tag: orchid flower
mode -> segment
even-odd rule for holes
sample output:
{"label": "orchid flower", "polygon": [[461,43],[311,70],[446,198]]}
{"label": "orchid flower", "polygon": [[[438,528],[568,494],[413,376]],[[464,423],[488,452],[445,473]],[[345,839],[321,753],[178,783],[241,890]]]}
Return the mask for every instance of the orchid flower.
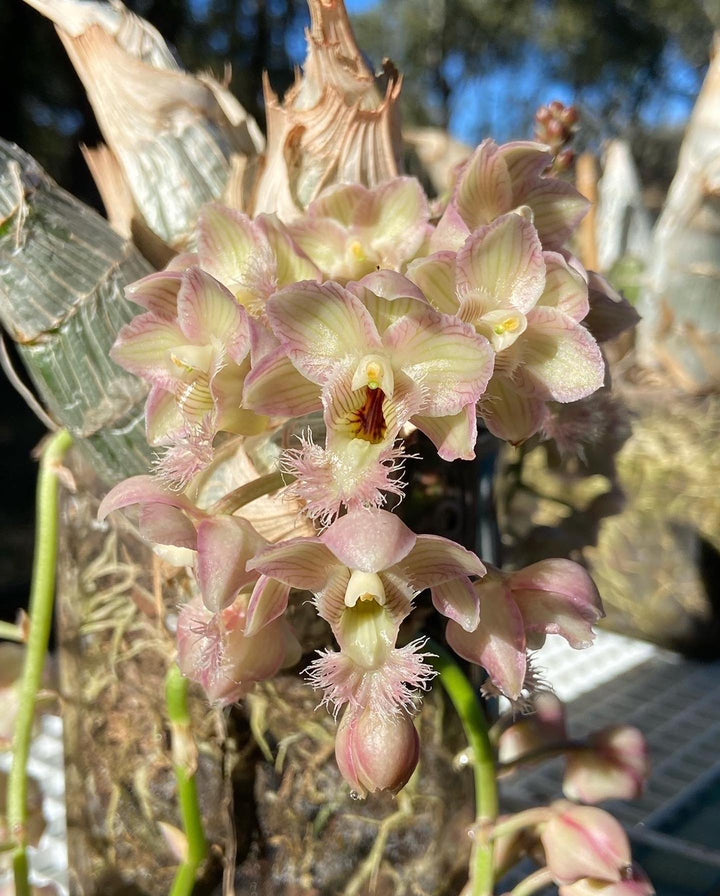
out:
{"label": "orchid flower", "polygon": [[377,269],[402,271],[403,265],[417,254],[428,234],[429,207],[425,193],[417,180],[410,177],[397,177],[371,190],[359,184],[342,184],[329,188],[309,206],[305,217],[289,229],[293,238],[329,279],[344,282],[359,279]]}
{"label": "orchid flower", "polygon": [[633,726],[621,725],[603,729],[592,734],[588,740],[587,749],[576,750],[568,755],[567,766],[563,782],[563,793],[569,799],[590,803],[596,803],[611,799],[635,799],[641,795],[649,773],[649,760],[647,743],[641,731]]}
{"label": "orchid flower", "polygon": [[313,662],[310,672],[311,682],[325,691],[324,702],[339,708],[347,703],[355,707],[372,707],[378,714],[390,716],[401,710],[413,711],[417,692],[433,675],[419,651],[422,641],[396,648],[399,625],[411,611],[413,596],[429,586],[436,607],[472,630],[478,623],[478,600],[468,577],[483,575],[485,567],[474,554],[446,539],[434,536],[417,536],[394,515],[382,510],[357,510],[338,519],[320,537],[294,539],[265,549],[247,566],[270,578],[314,593],[319,615],[329,622],[341,652],[327,651]]}
{"label": "orchid flower", "polygon": [[301,280],[320,279],[320,271],[306,255],[276,216],[264,214],[252,219],[240,212],[216,203],[209,203],[202,208],[198,225],[198,264],[224,285],[254,318],[262,316],[267,299],[279,289]]}
{"label": "orchid flower", "polygon": [[407,272],[437,309],[472,324],[477,332],[487,337],[496,353],[494,373],[479,408],[486,425],[496,435],[517,444],[539,430],[547,417],[547,401],[570,402],[586,397],[602,386],[605,368],[601,353],[591,334],[579,323],[588,314],[588,286],[581,273],[558,252],[543,251],[538,233],[532,223],[519,214],[506,214],[472,232],[458,253],[446,251],[413,262]]}
{"label": "orchid flower", "polygon": [[111,355],[121,366],[144,379],[151,387],[146,406],[147,441],[154,446],[171,446],[177,453],[165,467],[169,479],[185,484],[196,472],[205,467],[212,454],[212,442],[216,433],[223,431],[244,434],[256,433],[265,429],[267,420],[241,407],[244,378],[249,370],[250,335],[247,315],[223,285],[194,265],[183,272],[168,270],[149,275],[128,288],[129,298],[148,309],[120,331]]}
{"label": "orchid flower", "polygon": [[446,636],[449,645],[462,657],[485,668],[494,687],[511,700],[518,700],[528,683],[528,667],[527,650],[541,647],[547,634],[561,634],[573,648],[590,647],[594,636],[592,626],[604,615],[598,592],[588,573],[579,564],[563,559],[543,560],[513,573],[503,573],[490,567],[487,575],[473,586],[479,601],[479,622],[471,629],[462,626],[453,618],[447,623]]}
{"label": "orchid flower", "polygon": [[488,138],[472,154],[459,173],[451,200],[430,239],[430,251],[459,250],[471,232],[510,212],[519,211],[528,214],[537,231],[544,249],[560,249],[573,233],[587,210],[589,203],[570,183],[544,174],[553,161],[546,145],[531,142],[519,141],[499,146]]}

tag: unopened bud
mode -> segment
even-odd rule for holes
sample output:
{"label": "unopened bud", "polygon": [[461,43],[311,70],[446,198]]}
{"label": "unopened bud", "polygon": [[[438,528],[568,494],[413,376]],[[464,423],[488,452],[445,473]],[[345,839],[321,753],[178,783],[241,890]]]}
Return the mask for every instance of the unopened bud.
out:
{"label": "unopened bud", "polygon": [[570,799],[588,803],[596,803],[611,799],[635,799],[642,793],[649,771],[649,759],[646,741],[641,731],[633,726],[617,726],[601,730],[590,737],[587,749],[576,752],[569,756],[563,784],[563,794]]}
{"label": "unopened bud", "polygon": [[627,873],[626,877],[619,882],[609,883],[587,878],[581,879],[572,884],[559,887],[559,896],[654,896],[655,892],[654,887],[641,869],[637,866],[633,866]]}
{"label": "unopened bud", "polygon": [[500,762],[511,762],[534,750],[563,741],[567,739],[563,704],[551,691],[540,691],[533,698],[534,712],[522,717],[501,735],[498,746]]}
{"label": "unopened bud", "polygon": [[344,714],[337,732],[335,750],[337,762],[342,775],[357,795],[363,797],[368,793],[383,791],[398,792],[408,781],[416,767],[419,757],[419,738],[412,720],[407,713],[400,711],[391,715],[380,713],[369,706],[364,708],[349,707]]}
{"label": "unopened bud", "polygon": [[630,844],[622,826],[608,813],[595,807],[579,806],[563,800],[552,804],[553,815],[542,827],[540,836],[546,857],[546,863],[556,883],[561,885],[572,884],[584,878],[613,883],[626,879],[631,863]]}

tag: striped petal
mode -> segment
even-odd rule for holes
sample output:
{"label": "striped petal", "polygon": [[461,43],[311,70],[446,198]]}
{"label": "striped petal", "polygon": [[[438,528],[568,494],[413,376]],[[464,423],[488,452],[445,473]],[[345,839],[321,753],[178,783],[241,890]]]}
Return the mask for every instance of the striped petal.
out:
{"label": "striped petal", "polygon": [[247,568],[283,582],[293,587],[317,593],[324,589],[335,572],[341,565],[327,546],[315,537],[306,538],[301,537],[270,546],[249,562]]}
{"label": "striped petal", "polygon": [[521,201],[532,209],[534,226],[537,230],[544,248],[549,249],[561,248],[573,233],[587,212],[590,203],[573,185],[555,178],[539,178],[536,184],[523,193]]}
{"label": "striped petal", "polygon": [[485,390],[493,369],[493,353],[488,341],[459,319],[428,310],[424,313],[407,315],[385,331],[383,342],[392,353],[393,364],[401,368],[405,374],[423,388],[426,398],[422,411],[427,416],[442,416],[456,414],[465,406],[478,400]]}
{"label": "striped petal", "polygon": [[149,275],[127,286],[125,292],[128,299],[161,317],[170,320],[176,318],[177,304],[177,295],[182,279],[180,272],[176,271],[164,270]]}
{"label": "striped petal", "polygon": [[477,412],[474,404],[469,404],[456,415],[431,417],[423,415],[414,415],[410,421],[419,429],[428,436],[438,450],[438,455],[444,460],[448,461],[459,460],[472,460],[475,456],[475,446],[477,439]]}
{"label": "striped petal", "polygon": [[528,327],[522,338],[523,374],[523,386],[530,384],[529,395],[536,398],[551,399],[562,402],[574,401],[592,394],[604,384],[605,364],[598,345],[588,331],[570,317],[555,309],[546,307],[534,308],[527,316]]}
{"label": "striped petal", "polygon": [[450,540],[439,536],[422,535],[417,537],[416,544],[399,565],[398,569],[416,591],[435,586],[458,577],[477,576],[484,576],[487,569],[475,554]]}
{"label": "striped petal", "polygon": [[127,370],[156,385],[172,389],[173,376],[171,372],[169,357],[171,351],[178,346],[186,343],[187,339],[176,322],[162,318],[151,312],[137,316],[119,331],[118,337],[110,352],[112,359]]}
{"label": "striped petal", "polygon": [[244,633],[246,637],[252,636],[284,613],[288,605],[290,586],[262,575],[258,580],[253,590],[247,609]]}
{"label": "striped petal", "polygon": [[509,211],[513,208],[512,183],[506,162],[498,151],[497,145],[491,140],[485,140],[475,151],[466,164],[458,181],[453,201],[466,224],[471,231],[490,222]]}
{"label": "striped petal", "polygon": [[292,417],[305,415],[321,409],[320,392],[318,385],[302,375],[288,358],[284,348],[280,348],[270,354],[254,367],[245,379],[243,403],[254,410],[272,416]]}
{"label": "striped petal", "polygon": [[465,320],[474,320],[488,312],[504,308],[512,308],[525,313],[535,305],[543,292],[545,281],[545,264],[538,234],[531,223],[518,214],[508,214],[475,231],[457,255],[457,291],[461,306],[460,315]]}
{"label": "striped petal", "polygon": [[111,489],[101,502],[97,514],[98,519],[102,521],[112,512],[136,504],[145,504],[156,503],[175,507],[187,513],[193,518],[202,518],[206,515],[187,498],[179,492],[163,488],[154,477],[147,475],[140,475],[125,480]]}
{"label": "striped petal", "polygon": [[418,181],[411,177],[397,177],[383,184],[372,193],[372,203],[368,213],[369,221],[357,220],[359,227],[367,226],[370,233],[370,246],[373,253],[378,255],[382,261],[382,266],[397,269],[406,261],[415,255],[424,241],[429,215],[429,210],[426,196]]}
{"label": "striped petal", "polygon": [[499,373],[492,377],[489,386],[478,407],[478,411],[489,431],[499,438],[514,444],[520,444],[539,431],[549,414],[545,401],[539,398],[531,397],[521,392],[511,379]]}
{"label": "striped petal", "polygon": [[184,274],[177,301],[178,321],[183,332],[189,340],[200,345],[220,343],[235,363],[240,363],[249,350],[250,343],[248,322],[246,313],[237,303],[230,292],[212,276],[197,267],[192,267]]}
{"label": "striped petal", "polygon": [[473,632],[478,626],[480,615],[480,603],[476,592],[468,578],[463,576],[438,584],[431,589],[432,602],[438,612],[457,623],[463,629],[467,632]]}
{"label": "striped petal", "polygon": [[577,321],[583,320],[589,311],[588,286],[581,274],[576,268],[570,266],[563,256],[555,252],[545,252],[546,277],[544,290],[537,306],[545,306],[555,308]]}
{"label": "striped petal", "polygon": [[339,361],[348,358],[359,358],[378,349],[381,345],[377,330],[370,316],[356,296],[334,283],[319,284],[313,281],[305,281],[280,291],[268,302],[267,313],[271,326],[293,363],[303,375],[317,383],[325,382]]}
{"label": "striped petal", "polygon": [[408,268],[407,275],[422,291],[427,300],[440,312],[451,315],[458,314],[460,304],[456,290],[456,252],[444,251],[411,262]]}

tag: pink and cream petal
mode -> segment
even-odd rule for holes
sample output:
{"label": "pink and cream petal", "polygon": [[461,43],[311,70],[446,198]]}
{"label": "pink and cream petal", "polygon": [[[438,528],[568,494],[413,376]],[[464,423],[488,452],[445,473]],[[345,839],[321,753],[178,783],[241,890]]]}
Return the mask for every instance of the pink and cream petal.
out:
{"label": "pink and cream petal", "polygon": [[164,488],[155,478],[149,475],[139,475],[125,480],[113,487],[103,499],[100,504],[97,514],[98,519],[102,521],[112,512],[135,504],[145,504],[156,503],[178,508],[188,514],[193,519],[203,519],[206,515],[181,493]]}
{"label": "pink and cream petal", "polygon": [[463,629],[467,632],[473,632],[477,627],[479,622],[480,604],[479,599],[475,590],[467,577],[463,576],[436,585],[431,590],[432,601],[435,608],[441,614],[457,623]]}
{"label": "pink and cream petal", "polygon": [[457,256],[457,293],[460,300],[460,316],[465,320],[474,320],[487,312],[509,307],[525,313],[535,305],[543,292],[545,281],[545,265],[541,244],[535,229],[529,221],[517,214],[506,214],[485,227],[481,227],[472,234]]}
{"label": "pink and cream petal", "polygon": [[255,220],[255,224],[260,228],[267,238],[276,260],[276,271],[277,287],[281,288],[296,282],[321,278],[321,271],[302,250],[276,215],[261,214]]}
{"label": "pink and cream petal", "polygon": [[153,385],[150,390],[146,403],[145,410],[146,434],[149,445],[156,446],[166,444],[175,437],[179,435],[185,424],[178,407],[174,392],[169,392],[162,388]]}
{"label": "pink and cream petal", "polygon": [[170,359],[170,352],[188,341],[176,322],[159,317],[151,312],[137,316],[120,330],[118,337],[110,352],[111,358],[122,367],[150,382],[170,389],[173,377]]}
{"label": "pink and cream petal", "polygon": [[417,536],[394,514],[378,509],[373,509],[353,511],[338,519],[320,536],[320,540],[347,567],[370,573],[377,573],[400,562],[412,549],[416,542]]}
{"label": "pink and cream petal", "polygon": [[428,257],[415,260],[409,265],[407,273],[422,291],[427,300],[440,312],[450,315],[458,314],[460,302],[456,290],[456,252],[442,251]]}
{"label": "pink and cream petal", "polygon": [[249,562],[247,568],[276,579],[293,587],[318,593],[325,588],[333,575],[341,565],[329,548],[316,538],[301,537],[270,546]]}
{"label": "pink and cream petal", "polygon": [[519,205],[523,203],[523,195],[528,186],[534,184],[537,180],[552,164],[553,158],[546,145],[529,141],[513,141],[499,146],[497,151],[499,156],[505,161],[513,187],[513,205]]}
{"label": "pink and cream petal", "polygon": [[535,185],[523,192],[522,201],[532,209],[534,225],[538,232],[544,248],[549,249],[561,248],[573,233],[588,210],[589,202],[570,184],[555,178],[540,178]]}
{"label": "pink and cream petal", "polygon": [[581,321],[587,314],[589,309],[588,292],[588,285],[578,270],[570,266],[563,256],[555,252],[545,252],[546,276],[544,291],[537,306],[553,307],[577,321]]}
{"label": "pink and cream petal", "polygon": [[383,341],[392,354],[394,364],[422,388],[426,398],[422,411],[427,416],[454,415],[469,403],[474,403],[484,392],[493,369],[493,352],[487,340],[477,334],[471,326],[453,317],[429,310],[421,315],[408,315],[391,326],[384,335]]}
{"label": "pink and cream petal", "polygon": [[139,526],[142,536],[150,542],[154,544],[170,545],[196,551],[197,537],[195,526],[182,511],[172,506],[156,503],[141,505],[139,517]]}
{"label": "pink and cream petal", "polygon": [[247,638],[256,634],[263,628],[281,616],[287,608],[290,590],[290,586],[262,575],[258,580],[254,588],[247,608],[244,633]]}
{"label": "pink and cream petal", "polygon": [[367,188],[359,184],[342,184],[329,187],[315,200],[311,203],[307,210],[308,215],[315,218],[324,217],[333,219],[346,228],[350,227],[357,219],[359,210],[368,204],[370,192]]}
{"label": "pink and cream petal", "polygon": [[451,648],[461,657],[485,668],[494,685],[511,700],[519,699],[523,689],[527,667],[524,628],[521,614],[514,602],[506,595],[501,583],[490,589],[483,589],[480,594],[480,621],[475,631],[467,632],[457,622],[449,621],[446,630],[446,639]]}
{"label": "pink and cream petal", "polygon": [[461,216],[471,231],[490,222],[513,208],[512,183],[506,162],[498,151],[497,145],[491,140],[485,140],[475,151],[468,161],[460,177],[453,200]]}
{"label": "pink and cream petal", "polygon": [[463,218],[454,202],[451,202],[444,211],[429,239],[428,248],[430,254],[445,251],[457,252],[462,246],[474,228],[470,228]]}
{"label": "pink and cream petal", "polygon": [[257,579],[257,573],[246,571],[246,562],[267,545],[265,539],[260,536],[247,521],[239,517],[223,516],[204,520],[199,524],[197,532],[197,545],[198,555],[196,573],[204,605],[212,612],[217,613],[232,603],[240,589]]}
{"label": "pink and cream petal", "polygon": [[410,177],[398,177],[387,182],[374,191],[372,199],[371,221],[367,222],[360,220],[356,222],[360,227],[368,223],[371,235],[370,244],[373,254],[377,254],[383,259],[383,267],[398,268],[417,253],[424,239],[427,222],[429,218],[429,210],[426,196],[418,181]]}
{"label": "pink and cream petal", "polygon": [[499,438],[514,444],[521,444],[541,429],[550,414],[544,400],[525,395],[504,375],[499,373],[493,376],[486,392],[479,404],[478,411],[489,431]]}
{"label": "pink and cream petal", "polygon": [[438,455],[445,461],[464,460],[472,460],[475,456],[475,446],[477,439],[477,412],[474,404],[469,404],[456,415],[434,417],[423,415],[415,415],[411,417],[411,422],[420,430],[428,436],[438,450]]}
{"label": "pink and cream petal", "polygon": [[457,577],[484,576],[486,572],[486,567],[475,554],[449,539],[432,535],[419,535],[414,547],[398,565],[398,571],[412,586],[414,590],[418,591],[441,584]]}
{"label": "pink and cream petal", "polygon": [[182,280],[180,272],[164,270],[149,275],[127,286],[125,292],[128,299],[154,313],[159,317],[171,320],[176,317],[177,305],[177,295]]}
{"label": "pink and cream petal", "polygon": [[185,336],[194,343],[202,345],[214,344],[223,346],[232,360],[239,364],[247,354],[250,346],[247,316],[228,290],[212,276],[196,267],[190,269],[183,275],[182,284],[177,298],[178,322]]}
{"label": "pink and cream petal", "polygon": [[509,575],[506,582],[522,614],[526,630],[563,635],[573,647],[580,648],[589,646],[594,638],[592,627],[604,614],[598,591],[588,572],[580,565],[569,560],[557,558],[541,561]]}
{"label": "pink and cream petal", "polygon": [[532,397],[568,402],[577,400],[593,393],[603,385],[605,374],[605,364],[598,345],[586,329],[571,318],[556,309],[545,307],[537,307],[527,315],[528,327],[522,338],[523,364],[523,388],[527,388],[529,381]]}
{"label": "pink and cream petal", "polygon": [[357,358],[379,349],[381,345],[377,330],[369,314],[356,296],[334,283],[319,284],[313,281],[305,281],[280,291],[268,302],[267,311],[271,326],[292,361],[301,373],[319,384],[325,382],[337,363],[346,358]]}
{"label": "pink and cream petal", "polygon": [[321,409],[320,390],[317,384],[303,376],[291,362],[283,348],[279,348],[254,367],[245,379],[243,401],[246,406],[260,413],[276,416],[286,417],[303,416]]}

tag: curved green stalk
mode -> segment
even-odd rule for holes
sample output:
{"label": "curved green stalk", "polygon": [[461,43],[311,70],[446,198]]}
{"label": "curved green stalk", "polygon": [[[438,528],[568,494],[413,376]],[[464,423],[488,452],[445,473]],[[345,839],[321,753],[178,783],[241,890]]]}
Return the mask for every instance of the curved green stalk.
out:
{"label": "curved green stalk", "polygon": [[29,609],[30,622],[26,656],[20,687],[19,704],[12,744],[13,760],[8,782],[7,805],[7,818],[10,835],[15,842],[12,859],[16,896],[29,896],[27,844],[27,802],[28,784],[26,772],[38,691],[41,683],[52,623],[55,588],[58,539],[58,486],[57,469],[72,443],[72,436],[65,430],[60,430],[48,439],[42,451],[36,497],[36,535]]}
{"label": "curved green stalk", "polygon": [[188,682],[174,662],[168,672],[166,680],[166,703],[171,726],[173,763],[177,782],[183,829],[187,839],[187,856],[178,869],[171,891],[170,896],[191,896],[198,872],[208,854],[208,846],[204,831],[195,778],[196,764],[195,746],[190,729],[191,722],[188,705]]}
{"label": "curved green stalk", "polygon": [[494,847],[492,841],[483,835],[482,830],[497,818],[499,806],[494,752],[489,737],[489,727],[482,707],[473,687],[458,665],[446,650],[431,640],[428,645],[437,656],[432,662],[439,674],[439,678],[459,715],[473,755],[477,829],[470,870],[470,896],[492,896],[494,883],[493,856]]}

